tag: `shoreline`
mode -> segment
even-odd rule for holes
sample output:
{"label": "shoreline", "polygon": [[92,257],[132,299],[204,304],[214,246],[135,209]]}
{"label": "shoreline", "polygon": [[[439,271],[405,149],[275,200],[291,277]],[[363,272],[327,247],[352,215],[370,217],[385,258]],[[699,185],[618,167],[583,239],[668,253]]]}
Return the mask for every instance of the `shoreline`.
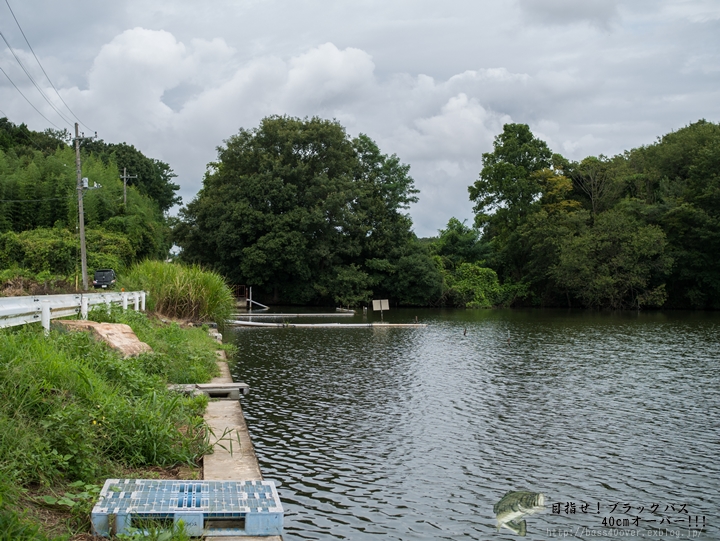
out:
{"label": "shoreline", "polygon": [[[216,439],[222,437],[223,441],[215,443],[213,453],[203,457],[202,471],[204,480],[262,480],[263,478],[239,400],[210,400],[204,416],[205,421]],[[221,375],[212,379],[211,384],[233,383],[225,352],[219,349],[217,365]],[[210,536],[204,538],[208,541],[282,541],[282,536]],[[221,337],[214,337],[220,342]]]}

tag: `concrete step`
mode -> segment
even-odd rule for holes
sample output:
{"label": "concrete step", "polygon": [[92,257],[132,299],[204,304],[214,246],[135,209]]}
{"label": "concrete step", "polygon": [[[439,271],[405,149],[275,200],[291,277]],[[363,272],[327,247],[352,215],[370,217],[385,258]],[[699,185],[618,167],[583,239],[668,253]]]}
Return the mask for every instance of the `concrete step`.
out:
{"label": "concrete step", "polygon": [[249,393],[249,385],[241,382],[234,382],[232,383],[218,383],[196,384],[169,384],[167,389],[188,394],[207,394],[210,398],[232,400],[239,400],[241,395],[245,395]]}

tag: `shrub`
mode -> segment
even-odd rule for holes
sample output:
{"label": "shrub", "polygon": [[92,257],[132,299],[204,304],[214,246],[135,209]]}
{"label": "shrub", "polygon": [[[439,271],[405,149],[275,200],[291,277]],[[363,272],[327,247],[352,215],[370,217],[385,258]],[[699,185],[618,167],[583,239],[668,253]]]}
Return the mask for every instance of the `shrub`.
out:
{"label": "shrub", "polygon": [[221,325],[230,317],[235,306],[235,300],[223,277],[217,273],[203,270],[197,265],[189,266],[181,264],[146,260],[132,268],[128,273],[121,277],[119,285],[128,290],[146,290],[149,294],[147,309],[154,310],[168,317],[187,319],[198,321],[214,321]]}
{"label": "shrub", "polygon": [[452,281],[450,293],[456,304],[470,308],[489,308],[501,301],[502,289],[499,283],[497,275],[492,269],[481,266],[475,263],[462,263],[458,267]]}

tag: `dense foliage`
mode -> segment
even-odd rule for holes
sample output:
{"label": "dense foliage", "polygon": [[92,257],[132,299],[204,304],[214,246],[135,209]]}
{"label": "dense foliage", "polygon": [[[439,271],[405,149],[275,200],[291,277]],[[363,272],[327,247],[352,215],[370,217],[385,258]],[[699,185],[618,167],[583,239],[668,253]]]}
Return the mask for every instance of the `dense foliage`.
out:
{"label": "dense foliage", "polygon": [[527,304],[602,307],[617,309],[659,306],[683,308],[720,308],[720,266],[717,262],[720,251],[720,125],[701,121],[660,138],[656,143],[613,157],[589,157],[579,162],[571,162],[551,153],[544,142],[534,137],[526,125],[508,124],[496,139],[493,151],[483,155],[483,168],[477,182],[469,188],[471,200],[475,202],[476,224],[482,231],[481,243],[488,249],[486,264],[497,272],[505,288],[515,289],[514,302]]}
{"label": "dense foliage", "polygon": [[[17,269],[17,273],[27,272],[46,273],[67,278],[79,272],[79,259],[77,181],[74,149],[68,146],[69,135],[65,132],[47,131],[43,133],[30,131],[23,125],[17,126],[4,119],[0,119],[0,269]],[[170,247],[170,229],[163,213],[169,206],[179,201],[174,193],[178,186],[169,182],[174,175],[167,164],[146,157],[129,145],[110,145],[100,142],[86,143],[82,151],[82,172],[89,180],[89,188],[83,191],[89,269],[109,267],[121,270],[132,263],[147,258],[165,258]],[[130,181],[127,191],[127,204],[124,203],[123,184],[118,167],[128,167],[128,174],[135,174],[139,177]]]}
{"label": "dense foliage", "polygon": [[357,304],[379,296],[390,296],[394,302],[424,304],[438,296],[440,283],[438,272],[431,259],[415,241],[410,218],[404,212],[417,194],[407,165],[403,165],[395,155],[384,155],[373,141],[363,135],[352,140],[337,122],[314,118],[304,120],[286,117],[268,117],[254,130],[242,130],[218,149],[218,161],[209,166],[202,189],[194,200],[181,211],[183,221],[176,231],[176,242],[184,248],[181,256],[185,261],[211,266],[235,283],[252,285],[273,302]]}
{"label": "dense foliage", "polygon": [[126,143],[115,144],[102,141],[87,140],[81,145],[84,149],[101,159],[106,165],[115,164],[121,174],[125,168],[128,176],[127,185],[136,187],[138,191],[154,200],[162,212],[166,212],[174,205],[181,203],[181,198],[174,193],[179,189],[179,185],[173,183],[172,179],[176,177],[169,165],[157,159],[148,158],[133,146]]}

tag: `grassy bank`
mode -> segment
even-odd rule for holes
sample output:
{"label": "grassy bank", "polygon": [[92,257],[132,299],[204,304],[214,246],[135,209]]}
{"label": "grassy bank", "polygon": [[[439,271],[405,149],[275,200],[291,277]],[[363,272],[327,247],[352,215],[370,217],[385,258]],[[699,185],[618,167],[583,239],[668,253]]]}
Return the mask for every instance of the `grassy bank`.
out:
{"label": "grassy bank", "polygon": [[[89,528],[89,512],[94,495],[106,477],[116,477],[133,469],[140,472],[148,468],[195,464],[210,448],[202,417],[206,404],[206,397],[188,397],[167,391],[166,383],[206,382],[216,372],[215,351],[218,346],[202,328],[181,329],[177,324],[164,324],[132,310],[126,313],[94,311],[90,319],[128,323],[140,338],[152,346],[155,351],[127,360],[86,333],[52,331],[46,338],[38,324],[0,331],[0,541],[55,538],[64,539]],[[51,527],[41,525],[48,513],[54,516]]]}

